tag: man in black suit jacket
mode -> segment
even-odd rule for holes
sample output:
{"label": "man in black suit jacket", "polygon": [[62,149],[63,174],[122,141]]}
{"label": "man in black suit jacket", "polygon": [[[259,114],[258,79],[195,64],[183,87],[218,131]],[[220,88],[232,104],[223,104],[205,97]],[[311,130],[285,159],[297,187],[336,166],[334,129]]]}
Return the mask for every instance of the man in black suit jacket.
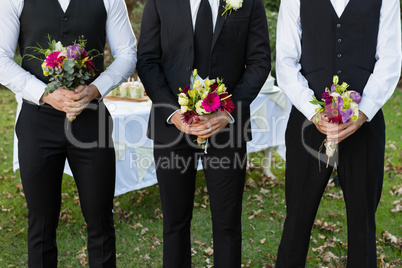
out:
{"label": "man in black suit jacket", "polygon": [[[214,267],[241,267],[241,213],[246,164],[246,142],[251,139],[249,120],[250,116],[250,104],[259,92],[270,70],[270,56],[269,41],[265,10],[261,0],[243,0],[241,8],[222,16],[226,3],[222,0],[206,0],[212,11],[213,34],[207,73],[201,74],[201,78],[223,78],[236,108],[230,115],[225,111],[221,111],[201,117],[201,121],[188,125],[181,120],[178,101],[179,88],[188,85],[194,69],[201,68],[195,63],[195,50],[194,31],[197,26],[209,21],[195,22],[201,0],[179,0],[175,1],[157,0],[148,0],[144,10],[138,50],[138,73],[153,104],[148,129],[148,135],[154,142],[154,155],[164,217],[164,267],[191,267],[190,226],[194,199],[195,179],[198,161],[202,160],[209,194],[213,226],[214,252]],[[194,141],[196,136],[210,139],[206,155]]]}

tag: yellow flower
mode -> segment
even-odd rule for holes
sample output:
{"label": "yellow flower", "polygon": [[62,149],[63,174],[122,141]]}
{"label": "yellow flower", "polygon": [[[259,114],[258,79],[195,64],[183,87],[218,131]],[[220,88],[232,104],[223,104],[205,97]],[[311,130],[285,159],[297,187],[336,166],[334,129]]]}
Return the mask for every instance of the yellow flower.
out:
{"label": "yellow flower", "polygon": [[337,85],[339,81],[339,77],[335,75],[333,78],[333,84],[336,85]]}
{"label": "yellow flower", "polygon": [[44,61],[41,66],[43,71],[44,76],[48,76],[49,74],[48,70],[47,72],[48,68],[46,66],[46,62]]}
{"label": "yellow flower", "polygon": [[343,108],[346,109],[350,108],[350,99],[348,97],[344,97],[342,98],[343,100]]}
{"label": "yellow flower", "polygon": [[206,87],[210,87],[213,83],[214,82],[209,79],[207,79],[203,81],[205,82],[204,83]]}
{"label": "yellow flower", "polygon": [[189,89],[188,94],[191,98],[194,98],[197,94],[197,89],[192,89],[194,90],[190,90]]}
{"label": "yellow flower", "polygon": [[202,86],[200,80],[196,80],[193,84],[193,89],[196,90],[200,90],[204,88]]}
{"label": "yellow flower", "polygon": [[339,88],[343,93],[347,88],[348,87],[350,86],[346,83],[344,81],[341,86]]}
{"label": "yellow flower", "polygon": [[217,90],[219,92],[217,93],[221,93],[227,90],[226,89],[226,88],[224,84],[220,84]]}

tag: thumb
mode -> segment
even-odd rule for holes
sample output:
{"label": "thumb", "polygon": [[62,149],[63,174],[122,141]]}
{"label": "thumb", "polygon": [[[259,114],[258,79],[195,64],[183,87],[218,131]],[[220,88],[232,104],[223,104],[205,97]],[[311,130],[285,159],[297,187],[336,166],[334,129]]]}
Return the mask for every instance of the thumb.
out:
{"label": "thumb", "polygon": [[79,93],[83,91],[86,86],[87,85],[79,85],[75,90],[76,93]]}

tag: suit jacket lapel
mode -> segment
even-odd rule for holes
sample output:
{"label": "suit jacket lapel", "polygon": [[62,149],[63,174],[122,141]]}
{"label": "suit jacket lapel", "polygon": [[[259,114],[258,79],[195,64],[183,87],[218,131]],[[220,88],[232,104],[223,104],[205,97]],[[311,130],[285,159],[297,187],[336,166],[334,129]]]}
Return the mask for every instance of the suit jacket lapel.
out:
{"label": "suit jacket lapel", "polygon": [[220,0],[220,3],[217,16],[217,20],[213,37],[211,50],[211,52],[214,47],[221,31],[223,27],[226,20],[225,21],[225,16],[220,15],[224,12],[224,4],[225,6],[224,0]]}
{"label": "suit jacket lapel", "polygon": [[189,0],[177,0],[179,7],[181,16],[183,23],[183,25],[185,28],[186,33],[188,37],[188,39],[193,47],[194,42],[193,26],[192,23],[191,10]]}

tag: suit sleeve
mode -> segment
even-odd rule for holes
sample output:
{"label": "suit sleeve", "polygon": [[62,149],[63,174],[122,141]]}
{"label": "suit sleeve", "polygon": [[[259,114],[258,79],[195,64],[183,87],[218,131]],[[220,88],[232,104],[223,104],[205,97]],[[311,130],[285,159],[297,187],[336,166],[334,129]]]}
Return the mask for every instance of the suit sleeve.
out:
{"label": "suit sleeve", "polygon": [[237,108],[240,109],[248,107],[258,94],[266,79],[271,69],[271,57],[267,21],[265,11],[265,9],[261,0],[254,1],[254,6],[250,18],[249,30],[247,38],[246,59],[246,68],[241,79],[232,92],[232,98]]}
{"label": "suit sleeve", "polygon": [[171,92],[161,66],[162,53],[161,40],[161,23],[155,3],[155,0],[148,0],[145,5],[143,15],[141,26],[141,36],[139,40],[138,53],[138,59],[137,66],[138,74],[143,84],[147,94],[155,105],[164,105],[163,114],[168,118],[175,110],[180,109],[176,96]]}

